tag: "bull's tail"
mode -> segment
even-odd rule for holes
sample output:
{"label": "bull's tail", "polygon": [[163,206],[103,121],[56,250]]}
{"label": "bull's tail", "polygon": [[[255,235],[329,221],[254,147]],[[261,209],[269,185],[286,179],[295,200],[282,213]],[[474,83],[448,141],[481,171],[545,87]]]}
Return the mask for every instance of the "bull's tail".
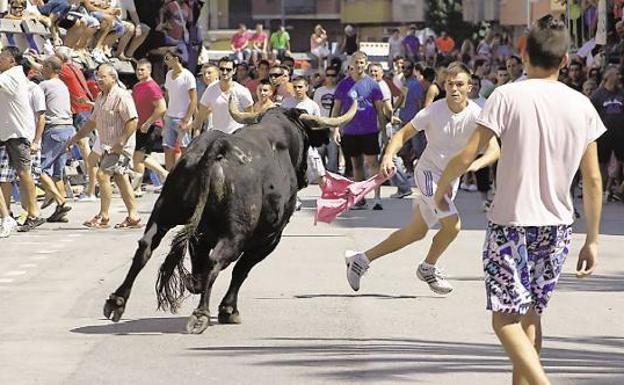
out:
{"label": "bull's tail", "polygon": [[169,310],[173,313],[176,313],[184,298],[186,288],[185,283],[185,278],[190,274],[184,265],[184,259],[188,246],[188,242],[190,237],[187,227],[185,227],[178,232],[172,241],[169,253],[160,267],[159,273],[156,285],[158,309]]}
{"label": "bull's tail", "polygon": [[188,223],[176,235],[172,241],[170,251],[161,266],[156,284],[156,288],[158,305],[158,309],[169,310],[175,314],[185,297],[186,286],[185,282],[189,279],[190,274],[184,265],[184,258],[189,245],[189,240],[193,237],[198,236],[197,231],[200,222],[209,197],[211,176],[213,170],[216,171],[216,179],[221,179],[223,171],[218,161],[207,169],[209,169],[209,173],[199,173],[200,179],[198,185],[199,191],[197,204],[193,213]]}

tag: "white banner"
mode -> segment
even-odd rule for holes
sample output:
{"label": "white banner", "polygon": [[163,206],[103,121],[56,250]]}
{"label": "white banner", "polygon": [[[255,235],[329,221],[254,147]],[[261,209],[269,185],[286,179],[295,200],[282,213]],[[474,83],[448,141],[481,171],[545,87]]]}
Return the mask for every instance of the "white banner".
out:
{"label": "white banner", "polygon": [[595,39],[597,44],[602,45],[606,45],[607,41],[607,0],[599,0],[598,7],[598,15],[596,35]]}

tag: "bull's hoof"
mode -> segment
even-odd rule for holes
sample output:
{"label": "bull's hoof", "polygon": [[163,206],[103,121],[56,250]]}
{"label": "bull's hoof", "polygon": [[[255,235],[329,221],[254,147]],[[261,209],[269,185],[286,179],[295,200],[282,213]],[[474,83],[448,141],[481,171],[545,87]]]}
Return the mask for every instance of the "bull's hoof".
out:
{"label": "bull's hoof", "polygon": [[203,286],[200,281],[200,280],[195,277],[194,276],[189,274],[184,277],[184,283],[186,288],[190,293],[195,294],[201,294],[204,290],[203,291]]}
{"label": "bull's hoof", "polygon": [[204,332],[211,324],[210,317],[209,313],[200,311],[195,311],[190,317],[186,327],[188,334],[200,334]]}
{"label": "bull's hoof", "polygon": [[218,319],[219,323],[224,324],[240,324],[241,320],[240,315],[238,311],[233,309],[233,307],[229,306],[220,307],[219,312]]}
{"label": "bull's hoof", "polygon": [[106,318],[111,320],[114,322],[118,322],[121,318],[121,317],[125,310],[125,299],[122,297],[112,293],[106,301],[103,309],[103,313]]}

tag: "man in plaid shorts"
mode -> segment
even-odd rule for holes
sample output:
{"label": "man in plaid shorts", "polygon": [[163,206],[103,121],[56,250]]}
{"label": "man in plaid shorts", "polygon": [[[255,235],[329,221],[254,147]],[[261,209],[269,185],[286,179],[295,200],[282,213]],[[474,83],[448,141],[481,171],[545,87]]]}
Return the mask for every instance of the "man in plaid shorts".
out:
{"label": "man in plaid shorts", "polygon": [[5,145],[10,165],[15,169],[20,181],[20,188],[28,214],[24,224],[18,230],[23,231],[29,231],[44,223],[45,219],[39,217],[39,210],[37,206],[35,185],[31,173],[31,152],[38,150],[38,144],[34,142],[35,137],[34,128],[34,116],[30,106],[28,89],[29,81],[26,77],[21,63],[22,57],[20,49],[10,46],[3,48],[0,52],[0,99],[0,145]]}
{"label": "man in plaid shorts", "polygon": [[593,273],[597,262],[599,225],[601,210],[602,185],[597,156],[596,139],[606,131],[596,110],[587,98],[558,81],[559,69],[565,66],[568,60],[569,35],[563,23],[548,15],[537,22],[529,32],[523,59],[529,80],[499,86],[488,99],[477,121],[478,127],[462,151],[449,162],[439,182],[435,197],[436,205],[443,210],[447,208],[445,197],[453,180],[463,174],[482,148],[495,134],[502,142],[497,174],[496,195],[490,212],[483,253],[487,306],[492,312],[492,326],[513,364],[513,384],[550,385],[540,361],[542,341],[541,317],[553,293],[571,243],[571,225],[574,217],[572,199],[569,189],[579,165],[583,176],[583,194],[587,231],[587,236],[577,262],[577,277],[583,277]]}

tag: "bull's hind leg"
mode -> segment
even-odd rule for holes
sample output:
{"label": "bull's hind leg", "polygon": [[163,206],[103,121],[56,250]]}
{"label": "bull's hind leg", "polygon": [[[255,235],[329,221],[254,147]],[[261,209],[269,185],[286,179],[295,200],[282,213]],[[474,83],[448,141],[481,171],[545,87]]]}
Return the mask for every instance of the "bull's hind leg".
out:
{"label": "bull's hind leg", "polygon": [[269,244],[262,248],[245,252],[233,268],[230,286],[219,307],[218,322],[224,324],[239,324],[241,321],[237,306],[237,302],[239,290],[242,284],[247,277],[250,271],[255,265],[261,261],[273,251],[279,242],[281,234]]}
{"label": "bull's hind leg", "polygon": [[219,240],[209,256],[203,257],[208,259],[206,270],[207,274],[205,280],[205,285],[198,306],[194,311],[187,324],[187,331],[192,334],[201,334],[210,324],[210,316],[209,303],[212,287],[220,271],[228,266],[240,256],[242,247],[240,239],[223,238]]}
{"label": "bull's hind leg", "polygon": [[119,321],[125,309],[126,304],[130,294],[132,286],[136,278],[164,237],[171,227],[162,225],[150,220],[143,236],[138,242],[139,246],[135,253],[131,266],[123,282],[116,291],[109,296],[104,305],[103,312],[105,317],[115,322]]}
{"label": "bull's hind leg", "polygon": [[201,294],[204,290],[208,272],[208,267],[209,259],[206,257],[215,246],[215,239],[204,237],[192,237],[189,241],[189,251],[192,269],[192,274],[185,277],[185,286],[188,291],[193,294]]}

